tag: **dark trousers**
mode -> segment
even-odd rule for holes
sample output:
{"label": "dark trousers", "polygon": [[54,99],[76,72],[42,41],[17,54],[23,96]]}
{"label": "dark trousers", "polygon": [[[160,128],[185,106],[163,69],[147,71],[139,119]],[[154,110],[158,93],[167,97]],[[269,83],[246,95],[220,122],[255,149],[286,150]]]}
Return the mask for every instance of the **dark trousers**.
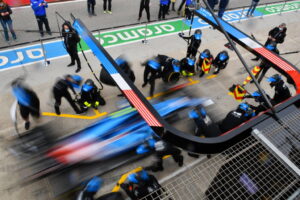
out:
{"label": "dark trousers", "polygon": [[189,46],[187,50],[187,57],[194,56],[192,57],[196,57],[196,56],[198,49],[196,49],[191,46]]}
{"label": "dark trousers", "polygon": [[[153,96],[155,88],[155,79],[160,77],[158,71],[157,71],[150,67],[146,65],[144,73],[144,85],[148,84],[149,82],[150,86],[150,96]],[[149,76],[150,74],[150,78]]]}
{"label": "dark trousers", "polygon": [[47,32],[51,32],[49,25],[48,20],[46,15],[42,16],[36,16],[37,21],[40,33],[42,36],[44,33],[43,29],[43,25],[44,23]]}
{"label": "dark trousers", "polygon": [[0,22],[3,28],[4,33],[6,41],[9,41],[9,37],[8,30],[9,29],[12,35],[13,39],[16,39],[16,35],[14,30],[13,28],[12,21],[11,19],[7,20],[0,19]]}
{"label": "dark trousers", "polygon": [[34,104],[29,107],[21,105],[20,103],[19,105],[21,117],[25,120],[28,120],[29,119],[29,115],[34,116],[32,117],[39,118],[40,116],[40,103],[38,99]]}
{"label": "dark trousers", "polygon": [[71,64],[72,63],[74,64],[76,60],[77,64],[77,67],[80,68],[81,68],[81,62],[78,55],[77,46],[73,46],[65,49],[67,50],[67,51],[70,56],[71,60]]}
{"label": "dark trousers", "polygon": [[216,0],[207,0],[208,5],[210,6],[213,11],[214,9],[214,8],[216,4],[215,5]]}
{"label": "dark trousers", "polygon": [[95,12],[94,13],[95,4],[96,4],[95,0],[88,0],[87,3],[87,7],[89,15],[90,14],[94,14]]}
{"label": "dark trousers", "polygon": [[103,9],[104,11],[107,10],[107,1],[108,3],[108,11],[111,11],[111,4],[112,0],[102,0],[104,1],[103,5]]}
{"label": "dark trousers", "polygon": [[67,90],[64,90],[62,91],[55,88],[54,87],[53,92],[55,100],[55,110],[57,114],[60,114],[60,110],[59,107],[61,104],[61,98],[64,97],[69,103],[73,109],[76,113],[80,113],[80,110],[79,109],[73,100],[70,94]]}
{"label": "dark trousers", "polygon": [[178,11],[181,11],[182,8],[186,1],[187,0],[182,0],[182,1],[178,9]]}
{"label": "dark trousers", "polygon": [[169,5],[166,5],[160,4],[159,13],[158,18],[160,19],[162,19],[160,18],[165,19],[165,16],[167,12],[168,6]]}
{"label": "dark trousers", "polygon": [[145,9],[145,10],[147,14],[147,20],[150,21],[150,10],[149,5],[143,5],[141,2],[139,12],[139,19],[142,17],[142,13],[144,9]]}

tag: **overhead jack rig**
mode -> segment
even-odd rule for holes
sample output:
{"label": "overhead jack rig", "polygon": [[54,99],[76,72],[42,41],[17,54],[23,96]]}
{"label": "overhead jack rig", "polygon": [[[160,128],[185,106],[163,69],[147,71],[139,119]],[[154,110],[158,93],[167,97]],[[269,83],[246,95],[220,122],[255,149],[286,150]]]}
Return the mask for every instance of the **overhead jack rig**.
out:
{"label": "overhead jack rig", "polygon": [[[71,15],[74,21],[73,25],[81,37],[90,48],[96,57],[98,58],[102,65],[111,76],[121,91],[128,100],[136,109],[142,117],[152,129],[155,133],[171,143],[188,151],[206,154],[219,153],[236,143],[250,135],[253,127],[272,117],[270,110],[229,131],[218,137],[210,138],[200,138],[178,130],[169,124],[162,118],[139,90],[124,73],[119,67],[114,60],[87,28],[80,19],[76,19],[73,15]],[[300,73],[298,69],[283,58],[277,55],[265,48],[259,43],[235,27],[219,18],[219,21],[232,40],[254,54],[270,61],[275,65],[275,69],[285,76],[287,78],[288,82],[293,84],[296,90],[296,95],[286,101],[275,106],[272,110],[279,112],[293,105],[299,108],[300,106]],[[194,11],[196,15],[218,30],[222,30],[214,19],[212,13],[202,7],[198,10]]]}

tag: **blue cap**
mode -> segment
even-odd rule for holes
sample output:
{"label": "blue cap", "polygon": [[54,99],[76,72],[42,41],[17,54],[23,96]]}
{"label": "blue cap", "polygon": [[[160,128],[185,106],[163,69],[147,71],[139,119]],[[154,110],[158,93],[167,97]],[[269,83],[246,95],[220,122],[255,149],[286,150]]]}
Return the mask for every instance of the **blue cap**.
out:
{"label": "blue cap", "polygon": [[13,94],[16,98],[19,103],[24,106],[30,106],[31,102],[31,99],[29,94],[27,94],[27,92],[23,89],[25,88],[17,87],[13,87]]}
{"label": "blue cap", "polygon": [[253,92],[252,95],[254,97],[261,97],[262,96],[260,92],[256,91],[257,92]]}
{"label": "blue cap", "polygon": [[239,108],[245,111],[247,111],[249,109],[249,105],[245,103],[241,103],[239,106]]}
{"label": "blue cap", "polygon": [[202,34],[197,33],[195,34],[194,35],[194,36],[196,40],[200,40],[202,36]]}
{"label": "blue cap", "polygon": [[130,182],[135,183],[137,184],[138,182],[137,178],[135,173],[131,173],[133,174],[129,174],[127,178]]}
{"label": "blue cap", "polygon": [[100,188],[102,184],[102,180],[98,177],[96,176],[92,178],[88,183],[86,187],[86,191],[89,192],[97,192]]}
{"label": "blue cap", "polygon": [[151,60],[149,62],[148,60],[148,65],[152,68],[156,70],[157,70],[161,67],[160,63],[156,62],[158,61]]}
{"label": "blue cap", "polygon": [[125,60],[121,58],[117,58],[115,61],[118,65],[119,66],[125,63],[126,61]]}
{"label": "blue cap", "polygon": [[194,66],[195,62],[193,59],[189,58],[188,59],[187,57],[188,65],[193,66]]}
{"label": "blue cap", "polygon": [[92,90],[93,86],[91,85],[85,84],[82,86],[82,90],[86,92],[88,92]]}
{"label": "blue cap", "polygon": [[220,58],[221,61],[223,61],[228,58],[228,55],[225,53],[221,53],[219,58]]}

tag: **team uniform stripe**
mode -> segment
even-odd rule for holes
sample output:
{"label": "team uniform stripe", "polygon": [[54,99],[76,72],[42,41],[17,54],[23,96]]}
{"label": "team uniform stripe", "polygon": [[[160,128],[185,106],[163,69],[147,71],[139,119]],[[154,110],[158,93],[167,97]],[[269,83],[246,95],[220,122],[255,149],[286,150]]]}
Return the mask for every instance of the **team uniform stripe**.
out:
{"label": "team uniform stripe", "polygon": [[120,88],[122,90],[131,90],[130,86],[129,86],[122,76],[118,73],[114,73],[116,74],[111,74],[112,77],[117,84]]}

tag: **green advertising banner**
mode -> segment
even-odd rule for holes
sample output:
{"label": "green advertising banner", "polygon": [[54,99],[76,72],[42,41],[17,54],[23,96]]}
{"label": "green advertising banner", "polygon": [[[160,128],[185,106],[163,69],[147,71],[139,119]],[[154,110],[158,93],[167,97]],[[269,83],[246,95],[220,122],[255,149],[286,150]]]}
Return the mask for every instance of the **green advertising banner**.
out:
{"label": "green advertising banner", "polygon": [[287,12],[297,10],[300,8],[300,1],[293,1],[295,2],[290,2],[278,4],[273,5],[261,6],[257,8],[256,7],[256,11],[258,11],[264,14],[265,15],[274,14],[282,12]]}

